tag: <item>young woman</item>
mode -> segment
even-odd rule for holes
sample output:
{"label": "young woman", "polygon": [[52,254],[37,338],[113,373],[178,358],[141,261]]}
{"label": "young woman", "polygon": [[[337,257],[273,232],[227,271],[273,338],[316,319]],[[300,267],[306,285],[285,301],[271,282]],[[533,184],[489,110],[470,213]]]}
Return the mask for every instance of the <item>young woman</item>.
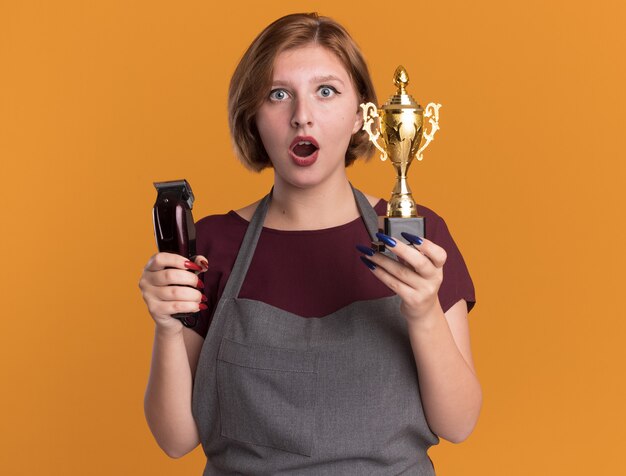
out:
{"label": "young woman", "polygon": [[[360,102],[377,102],[367,67],[359,50],[344,28],[331,19],[311,14],[293,14],[273,22],[253,41],[234,73],[229,90],[229,119],[234,145],[240,159],[252,170],[274,169],[274,185],[267,197],[242,209],[201,219],[197,224],[198,255],[193,263],[178,255],[159,252],[148,261],[139,284],[150,313],[156,324],[152,366],[145,399],[146,418],[158,443],[170,457],[181,457],[201,443],[208,459],[204,474],[435,474],[426,450],[441,437],[456,443],[468,437],[477,422],[482,397],[471,356],[467,314],[474,302],[473,285],[461,256],[442,219],[424,206],[417,209],[426,218],[428,240],[410,236],[411,246],[379,234],[395,257],[370,251],[366,245],[377,235],[377,216],[385,213],[386,203],[352,188],[345,170],[357,157],[371,156],[372,148],[362,128]],[[200,311],[200,321],[194,329],[184,328],[171,314]]]}

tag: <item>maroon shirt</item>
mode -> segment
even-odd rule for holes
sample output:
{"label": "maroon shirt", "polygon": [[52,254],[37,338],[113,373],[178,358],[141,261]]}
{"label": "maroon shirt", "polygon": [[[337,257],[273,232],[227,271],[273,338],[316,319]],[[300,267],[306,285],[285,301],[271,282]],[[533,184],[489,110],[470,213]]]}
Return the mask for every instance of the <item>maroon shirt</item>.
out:
{"label": "maroon shirt", "polygon": [[[379,281],[359,259],[360,254],[355,248],[356,244],[368,245],[371,241],[363,221],[360,217],[346,224],[326,229],[305,231],[287,231],[263,228],[252,260],[238,297],[261,301],[303,317],[323,317],[356,301],[381,298],[393,295],[392,291]],[[228,214],[206,216],[196,223],[196,252],[208,258],[209,268],[201,277],[205,285],[204,293],[208,298],[208,309],[201,312],[197,325],[193,329],[204,338],[233,266],[249,222],[230,210]],[[475,302],[474,286],[465,263],[442,218],[429,209],[418,205],[418,213],[425,218],[426,237],[446,250],[447,258],[443,271],[444,277],[438,296],[444,312],[461,299],[466,300],[470,311]],[[378,215],[386,215],[386,201],[381,200],[374,206]]]}

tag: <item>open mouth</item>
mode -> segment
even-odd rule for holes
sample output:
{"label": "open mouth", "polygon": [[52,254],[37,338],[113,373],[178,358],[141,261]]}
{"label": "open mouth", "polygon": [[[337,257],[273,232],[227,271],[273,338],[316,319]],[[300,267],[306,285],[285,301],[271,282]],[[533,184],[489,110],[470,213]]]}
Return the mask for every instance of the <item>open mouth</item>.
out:
{"label": "open mouth", "polygon": [[309,157],[315,153],[320,148],[314,138],[306,137],[298,137],[291,143],[291,151],[296,157],[303,158]]}
{"label": "open mouth", "polygon": [[318,148],[310,142],[306,141],[300,141],[292,149],[295,155],[302,158],[307,157],[313,154]]}

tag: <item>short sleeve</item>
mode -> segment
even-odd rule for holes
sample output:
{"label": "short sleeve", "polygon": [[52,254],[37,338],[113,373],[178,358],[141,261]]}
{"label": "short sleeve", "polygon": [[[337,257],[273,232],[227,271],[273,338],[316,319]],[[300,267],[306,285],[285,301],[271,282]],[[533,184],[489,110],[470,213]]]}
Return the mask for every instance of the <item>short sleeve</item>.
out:
{"label": "short sleeve", "polygon": [[443,268],[443,280],[438,294],[440,303],[444,312],[446,312],[456,303],[463,298],[467,303],[468,312],[472,310],[476,302],[474,285],[463,257],[460,251],[451,235],[445,222],[442,218],[431,211],[430,214],[426,214],[426,237],[446,250],[447,258]]}
{"label": "short sleeve", "polygon": [[199,317],[196,325],[192,329],[202,337],[206,338],[212,318],[233,266],[247,226],[246,222],[231,211],[227,214],[206,216],[196,223],[196,246],[197,254],[207,257],[210,268],[199,276],[204,285],[202,291],[207,297],[207,303],[208,309],[199,312]]}

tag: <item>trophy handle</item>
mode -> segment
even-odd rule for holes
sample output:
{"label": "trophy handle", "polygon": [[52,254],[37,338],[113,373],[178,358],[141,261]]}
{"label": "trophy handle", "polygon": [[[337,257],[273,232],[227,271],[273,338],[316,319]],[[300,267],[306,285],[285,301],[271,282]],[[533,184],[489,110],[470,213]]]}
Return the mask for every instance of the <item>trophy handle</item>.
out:
{"label": "trophy handle", "polygon": [[378,126],[375,135],[372,131],[372,127],[377,117],[380,122],[380,117],[378,113],[378,108],[373,102],[367,102],[369,103],[360,104],[363,114],[363,125],[362,129],[368,133],[370,140],[381,153],[381,160],[384,161],[387,159],[387,151],[379,145],[378,140],[380,133],[380,129]]}
{"label": "trophy handle", "polygon": [[423,137],[425,141],[424,145],[418,150],[417,155],[417,160],[420,161],[424,158],[422,153],[434,138],[435,133],[440,129],[438,122],[439,120],[439,109],[441,106],[441,104],[435,103],[430,103],[426,106],[424,114],[424,118],[428,118],[431,128],[429,133],[424,133]]}

